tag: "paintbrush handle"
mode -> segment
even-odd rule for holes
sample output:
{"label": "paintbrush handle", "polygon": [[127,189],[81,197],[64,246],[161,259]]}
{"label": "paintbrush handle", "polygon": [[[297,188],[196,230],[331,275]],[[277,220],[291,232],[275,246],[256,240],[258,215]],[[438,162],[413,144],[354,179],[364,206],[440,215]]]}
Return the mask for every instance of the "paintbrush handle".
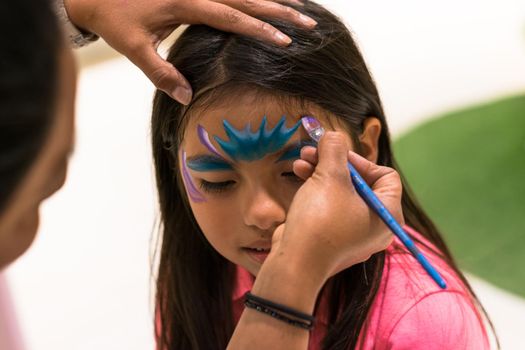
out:
{"label": "paintbrush handle", "polygon": [[442,289],[446,289],[446,284],[444,280],[436,270],[419,250],[413,241],[384,205],[379,199],[350,162],[347,162],[347,166],[349,170],[352,181],[358,193],[368,205],[368,206],[374,210],[382,220],[400,240],[422,266],[430,276]]}

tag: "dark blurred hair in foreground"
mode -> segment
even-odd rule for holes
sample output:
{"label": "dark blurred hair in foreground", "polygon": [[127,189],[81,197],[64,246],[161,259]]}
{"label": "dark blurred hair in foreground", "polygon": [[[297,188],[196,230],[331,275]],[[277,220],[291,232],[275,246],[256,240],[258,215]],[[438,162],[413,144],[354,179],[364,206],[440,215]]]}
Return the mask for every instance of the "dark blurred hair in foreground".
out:
{"label": "dark blurred hair in foreground", "polygon": [[40,152],[53,118],[56,95],[59,50],[62,46],[63,37],[49,0],[1,0],[0,5],[0,64],[0,213],[4,210],[9,200]]}

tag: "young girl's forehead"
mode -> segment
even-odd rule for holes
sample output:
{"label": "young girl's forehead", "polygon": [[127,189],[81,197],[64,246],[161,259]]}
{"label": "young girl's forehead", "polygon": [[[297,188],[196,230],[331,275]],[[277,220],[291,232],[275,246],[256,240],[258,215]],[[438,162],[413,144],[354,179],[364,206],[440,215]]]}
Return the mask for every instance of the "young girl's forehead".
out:
{"label": "young girl's forehead", "polygon": [[[199,125],[205,128],[210,135],[218,136],[223,139],[228,138],[228,130],[243,130],[253,132],[259,131],[264,119],[267,129],[273,128],[279,124],[283,118],[285,127],[291,127],[299,121],[301,117],[301,110],[282,105],[275,102],[267,101],[257,103],[250,99],[240,97],[238,103],[211,108],[205,108],[192,114],[185,131],[185,138],[194,136]],[[230,128],[224,126],[227,124]]]}
{"label": "young girl's forehead", "polygon": [[218,92],[218,96],[204,100],[202,104],[194,109],[194,115],[200,124],[202,123],[200,119],[204,119],[208,121],[221,121],[226,118],[234,126],[239,127],[252,120],[252,124],[261,121],[262,117],[266,115],[270,124],[277,121],[282,115],[291,116],[297,115],[304,111],[304,109],[310,106],[310,103],[294,97],[288,97],[265,91],[261,91],[248,88],[244,90],[240,89],[236,89],[224,94]]}
{"label": "young girl's forehead", "polygon": [[308,138],[307,134],[300,125],[301,116],[308,115],[314,116],[321,120],[326,119],[327,113],[317,106],[305,103],[268,98],[256,99],[249,95],[239,95],[238,100],[230,100],[221,104],[209,105],[204,108],[198,108],[187,115],[189,119],[184,134],[183,146],[189,151],[204,151],[203,145],[209,152],[215,154],[219,153],[233,160],[252,159],[258,158],[264,154],[272,153],[293,140]]}
{"label": "young girl's forehead", "polygon": [[279,117],[263,115],[257,118],[244,118],[240,120],[234,118],[214,119],[207,122],[208,118],[204,118],[201,122],[195,126],[189,128],[186,133],[189,140],[193,140],[194,145],[197,137],[201,147],[204,146],[208,152],[221,158],[225,158],[235,162],[242,161],[252,161],[262,159],[267,155],[277,152],[282,148],[291,140],[293,135],[299,130],[301,125],[300,116],[294,117],[283,115]]}
{"label": "young girl's forehead", "polygon": [[225,106],[218,108],[209,108],[197,114],[196,122],[211,127],[214,125],[221,127],[223,120],[227,120],[231,125],[237,128],[245,127],[243,126],[250,122],[254,128],[258,127],[265,116],[269,125],[274,125],[278,123],[282,116],[286,116],[287,120],[295,122],[299,119],[302,111],[297,108],[292,108],[276,103],[248,103],[251,102],[241,98],[238,104]]}

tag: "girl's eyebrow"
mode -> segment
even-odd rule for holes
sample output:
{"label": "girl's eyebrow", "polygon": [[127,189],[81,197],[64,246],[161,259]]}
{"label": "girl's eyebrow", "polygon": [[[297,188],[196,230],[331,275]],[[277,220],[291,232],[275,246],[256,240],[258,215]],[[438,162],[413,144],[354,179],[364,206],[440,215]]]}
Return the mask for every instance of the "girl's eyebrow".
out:
{"label": "girl's eyebrow", "polygon": [[304,139],[294,143],[290,144],[282,149],[276,154],[281,154],[279,158],[275,162],[275,163],[292,159],[296,159],[300,158],[300,153],[301,149],[305,146],[312,146],[317,147],[317,143],[310,139]]}
{"label": "girl's eyebrow", "polygon": [[215,155],[198,155],[187,158],[187,167],[195,171],[201,172],[214,171],[230,171],[234,169],[233,165],[222,158]]}

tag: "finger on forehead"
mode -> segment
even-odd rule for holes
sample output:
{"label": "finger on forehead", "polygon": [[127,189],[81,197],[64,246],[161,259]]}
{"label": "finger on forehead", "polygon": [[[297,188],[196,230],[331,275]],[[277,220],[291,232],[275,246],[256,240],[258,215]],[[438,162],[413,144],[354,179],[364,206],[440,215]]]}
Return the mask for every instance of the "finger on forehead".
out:
{"label": "finger on forehead", "polygon": [[306,146],[301,149],[301,159],[313,164],[317,164],[318,160],[318,157],[317,148],[316,148],[312,146]]}
{"label": "finger on forehead", "polygon": [[296,175],[302,179],[305,180],[310,177],[313,173],[315,169],[315,165],[301,159],[299,159],[293,162],[293,170]]}

